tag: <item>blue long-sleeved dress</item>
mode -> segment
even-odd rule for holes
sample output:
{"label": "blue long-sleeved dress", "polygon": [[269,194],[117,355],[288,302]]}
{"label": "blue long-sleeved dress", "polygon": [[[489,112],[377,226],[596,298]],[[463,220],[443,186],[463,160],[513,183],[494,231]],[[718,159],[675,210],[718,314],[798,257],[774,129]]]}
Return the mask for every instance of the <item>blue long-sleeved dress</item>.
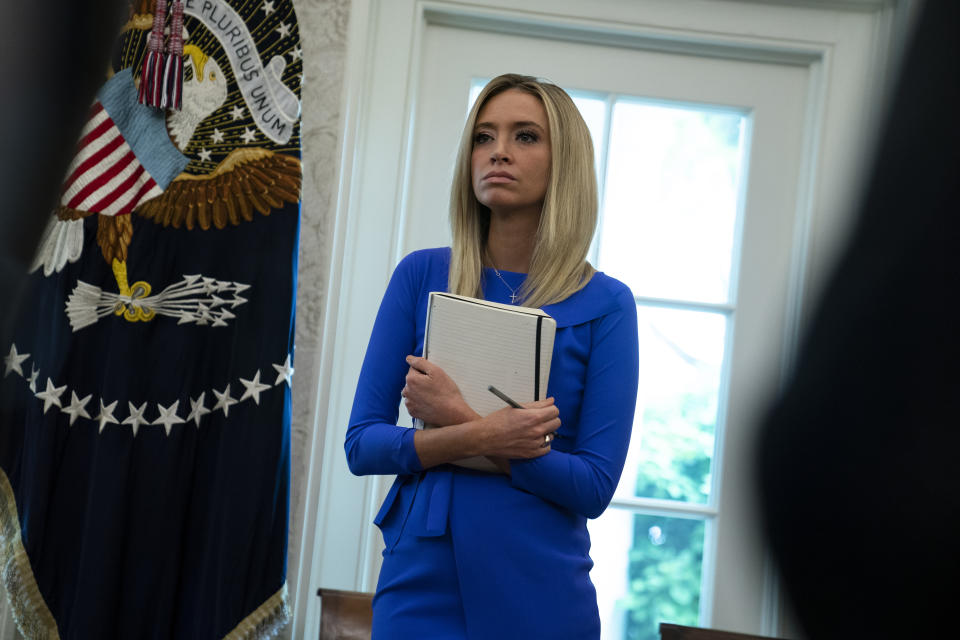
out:
{"label": "blue long-sleeved dress", "polygon": [[[594,587],[589,578],[592,561],[585,519],[596,517],[606,508],[619,481],[631,434],[638,382],[638,339],[635,300],[627,286],[598,271],[585,287],[562,302],[542,307],[558,322],[547,395],[556,399],[562,425],[549,453],[536,459],[511,461],[511,475],[489,474],[444,464],[424,471],[414,450],[413,430],[396,425],[409,354],[422,355],[428,293],[446,290],[450,257],[449,247],[411,252],[396,268],[379,309],[359,379],[345,444],[349,467],[354,474],[398,474],[375,520],[387,546],[374,604],[374,638],[598,638],[600,626]],[[511,291],[487,268],[482,285],[487,300],[507,303]],[[519,287],[526,274],[500,272],[511,288]]]}

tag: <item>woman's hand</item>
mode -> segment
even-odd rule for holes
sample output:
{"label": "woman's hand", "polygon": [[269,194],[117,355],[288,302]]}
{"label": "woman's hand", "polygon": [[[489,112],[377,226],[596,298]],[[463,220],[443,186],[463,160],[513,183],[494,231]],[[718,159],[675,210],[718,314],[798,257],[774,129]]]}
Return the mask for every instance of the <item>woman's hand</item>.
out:
{"label": "woman's hand", "polygon": [[496,462],[512,459],[523,459],[539,457],[550,451],[550,443],[561,424],[559,413],[552,397],[545,400],[524,404],[524,409],[519,409],[507,407],[490,414],[481,421],[484,438],[482,445],[485,454]]}
{"label": "woman's hand", "polygon": [[[523,409],[507,407],[481,418],[472,411],[474,417],[466,421],[455,422],[445,428],[417,430],[414,434],[414,444],[422,466],[426,468],[475,456],[487,456],[503,473],[510,474],[509,459],[534,458],[548,453],[554,432],[560,427],[559,412],[552,397],[542,401],[525,404]],[[417,370],[418,375],[430,376],[421,372]]]}
{"label": "woman's hand", "polygon": [[423,358],[410,355],[405,359],[410,366],[406,378],[406,385],[401,393],[407,410],[412,417],[434,426],[447,426],[477,419],[481,417],[469,407],[464,400],[458,387],[443,369]]}

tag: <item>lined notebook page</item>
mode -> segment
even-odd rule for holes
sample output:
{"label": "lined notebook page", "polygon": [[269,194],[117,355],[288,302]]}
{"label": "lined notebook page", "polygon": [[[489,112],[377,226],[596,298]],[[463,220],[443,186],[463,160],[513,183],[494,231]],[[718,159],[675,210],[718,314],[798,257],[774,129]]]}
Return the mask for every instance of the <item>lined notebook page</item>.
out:
{"label": "lined notebook page", "polygon": [[505,407],[505,403],[487,390],[492,384],[519,403],[535,400],[534,378],[537,337],[537,320],[541,317],[539,399],[545,398],[551,361],[556,322],[541,310],[505,305],[433,291],[430,295],[425,351],[427,359],[439,365],[457,384],[466,402],[482,416]]}

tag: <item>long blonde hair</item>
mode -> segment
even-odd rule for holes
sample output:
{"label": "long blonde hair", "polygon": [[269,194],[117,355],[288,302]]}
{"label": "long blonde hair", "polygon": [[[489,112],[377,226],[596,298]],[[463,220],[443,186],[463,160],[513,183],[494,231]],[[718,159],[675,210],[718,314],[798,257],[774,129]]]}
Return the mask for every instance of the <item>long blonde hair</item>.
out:
{"label": "long blonde hair", "polygon": [[477,116],[488,99],[509,89],[517,89],[537,97],[543,104],[546,112],[551,143],[551,171],[541,213],[528,275],[519,292],[524,306],[540,307],[561,301],[585,286],[595,271],[586,258],[596,225],[598,202],[593,147],[588,128],[569,95],[556,85],[518,74],[505,74],[491,80],[480,93],[470,112],[461,137],[451,192],[450,213],[453,241],[448,287],[451,293],[480,297],[483,261],[490,221],[490,210],[476,199],[472,184],[471,160]]}

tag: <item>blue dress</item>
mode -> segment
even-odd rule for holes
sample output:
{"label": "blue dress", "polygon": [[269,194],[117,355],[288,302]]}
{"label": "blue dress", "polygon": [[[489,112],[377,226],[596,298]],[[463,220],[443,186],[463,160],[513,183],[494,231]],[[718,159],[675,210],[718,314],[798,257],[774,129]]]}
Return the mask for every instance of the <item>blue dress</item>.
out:
{"label": "blue dress", "polygon": [[[536,459],[511,461],[511,475],[489,474],[444,464],[424,471],[414,450],[413,430],[396,425],[409,354],[422,355],[428,293],[447,290],[450,248],[415,251],[397,265],[381,304],[361,370],[345,444],[349,467],[354,474],[394,474],[398,475],[375,520],[385,541],[384,562],[374,602],[374,639],[441,638],[480,640],[518,638],[599,638],[600,626],[595,590],[588,574],[592,566],[586,520],[597,517],[608,506],[620,478],[631,434],[638,382],[638,338],[635,300],[627,286],[598,271],[584,288],[563,301],[542,308],[558,322],[547,395],[556,399],[562,425],[549,453]],[[487,268],[482,284],[487,300],[508,302],[510,290]],[[519,287],[526,275],[500,271],[512,289]]]}

